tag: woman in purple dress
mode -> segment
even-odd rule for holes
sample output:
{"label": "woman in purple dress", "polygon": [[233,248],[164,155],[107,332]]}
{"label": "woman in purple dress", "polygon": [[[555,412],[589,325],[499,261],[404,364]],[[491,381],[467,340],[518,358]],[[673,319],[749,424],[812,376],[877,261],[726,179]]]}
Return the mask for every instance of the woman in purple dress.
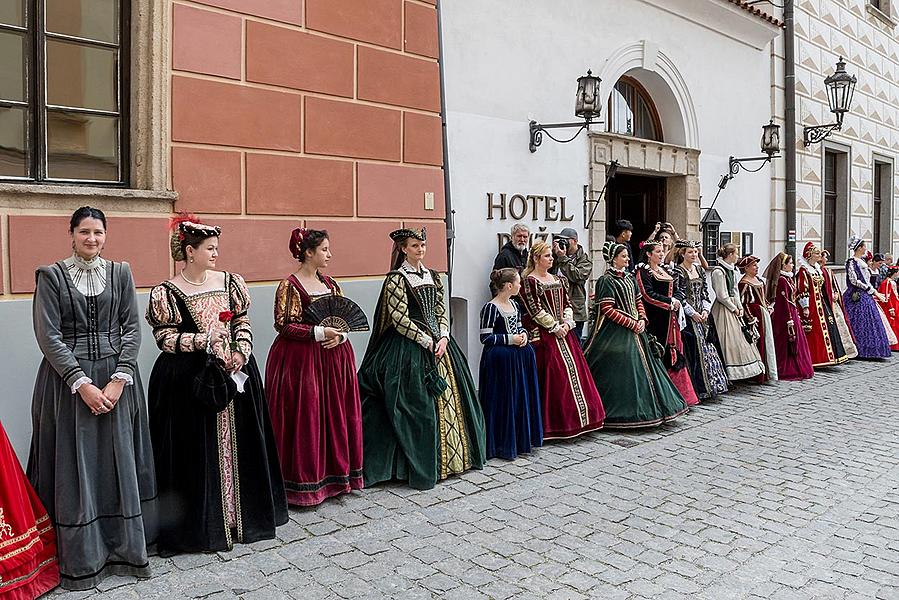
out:
{"label": "woman in purple dress", "polygon": [[855,338],[859,358],[888,358],[891,354],[887,335],[875,301],[882,298],[869,281],[867,266],[864,261],[866,249],[864,241],[853,235],[849,242],[849,250],[853,253],[853,257],[847,260],[846,266],[847,288],[843,296],[846,315]]}
{"label": "woman in purple dress", "polygon": [[794,264],[792,256],[784,252],[779,252],[769,264],[765,272],[765,283],[767,305],[775,307],[771,316],[778,376],[782,380],[799,380],[811,378],[814,373],[808,341],[802,330],[802,324],[797,307],[796,290],[794,279]]}

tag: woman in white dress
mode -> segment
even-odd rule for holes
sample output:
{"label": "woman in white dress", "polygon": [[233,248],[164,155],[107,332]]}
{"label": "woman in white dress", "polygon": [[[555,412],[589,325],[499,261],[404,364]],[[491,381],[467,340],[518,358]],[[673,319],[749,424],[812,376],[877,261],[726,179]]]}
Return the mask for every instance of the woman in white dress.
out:
{"label": "woman in white dress", "polygon": [[737,284],[737,274],[735,265],[737,258],[737,247],[733,244],[727,244],[718,249],[718,265],[711,270],[711,282],[715,297],[712,312],[720,341],[724,365],[728,378],[732,381],[752,378],[764,372],[765,367],[762,361],[756,344],[747,339],[743,329],[749,317],[745,315]]}

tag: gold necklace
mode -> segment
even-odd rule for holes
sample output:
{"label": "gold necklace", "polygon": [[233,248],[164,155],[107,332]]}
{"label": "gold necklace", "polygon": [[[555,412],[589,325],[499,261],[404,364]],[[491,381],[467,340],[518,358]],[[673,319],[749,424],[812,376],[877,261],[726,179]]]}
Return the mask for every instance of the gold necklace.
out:
{"label": "gold necklace", "polygon": [[191,285],[197,286],[198,287],[204,285],[208,279],[208,270],[204,272],[204,277],[201,282],[197,283],[188,279],[184,274],[184,269],[180,270],[180,275],[184,281]]}

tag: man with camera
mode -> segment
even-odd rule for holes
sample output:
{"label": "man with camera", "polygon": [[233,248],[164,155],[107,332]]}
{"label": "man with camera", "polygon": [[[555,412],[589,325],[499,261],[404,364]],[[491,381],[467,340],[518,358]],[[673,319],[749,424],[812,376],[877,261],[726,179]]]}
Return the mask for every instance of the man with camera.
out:
{"label": "man with camera", "polygon": [[569,294],[573,308],[576,326],[574,330],[579,340],[582,336],[584,323],[588,319],[586,284],[592,272],[592,261],[583,248],[579,245],[577,232],[571,228],[565,228],[558,234],[553,236],[553,242],[552,247],[555,259],[553,264],[557,269],[558,275],[564,277],[568,282]]}

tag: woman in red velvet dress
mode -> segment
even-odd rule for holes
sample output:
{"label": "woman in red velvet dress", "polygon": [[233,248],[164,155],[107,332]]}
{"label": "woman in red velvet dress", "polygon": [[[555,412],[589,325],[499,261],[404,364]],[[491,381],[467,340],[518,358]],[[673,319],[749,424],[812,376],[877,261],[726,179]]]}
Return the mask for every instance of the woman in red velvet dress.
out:
{"label": "woman in red velvet dress", "polygon": [[667,253],[667,246],[662,242],[646,242],[641,249],[640,262],[636,270],[638,289],[643,301],[647,317],[647,331],[655,336],[656,340],[665,347],[665,355],[661,358],[671,380],[678,389],[688,406],[696,406],[699,401],[687,368],[687,363],[684,356],[679,320],[681,305],[680,301],[674,297],[674,277],[662,267],[662,263]]}
{"label": "woman in red velvet dress", "polygon": [[778,368],[778,377],[782,380],[799,380],[811,378],[814,372],[807,339],[802,330],[802,322],[798,312],[793,271],[794,266],[792,256],[781,251],[771,262],[765,271],[766,291],[766,299],[769,305],[773,306],[772,323]]}
{"label": "woman in red velvet dress", "polygon": [[572,307],[563,280],[548,272],[553,263],[553,252],[545,241],[538,241],[530,249],[527,266],[521,276],[525,280],[519,293],[526,312],[522,320],[530,335],[536,355],[538,377],[540,388],[544,429],[544,440],[570,438],[602,427],[605,413],[599,394],[577,338],[572,332],[575,326]]}
{"label": "woman in red velvet dress", "polygon": [[751,314],[756,320],[760,335],[757,344],[760,355],[765,366],[765,371],[753,380],[759,383],[778,379],[777,359],[775,349],[770,312],[774,308],[769,306],[766,300],[765,283],[758,277],[759,263],[760,258],[750,255],[745,255],[735,264],[744,275],[738,283],[742,303],[747,312]]}
{"label": "woman in red velvet dress", "polygon": [[825,279],[820,267],[821,251],[813,242],[807,242],[803,250],[802,258],[798,259],[799,267],[796,277],[797,297],[814,367],[830,366],[845,363],[848,359],[836,321],[832,300],[825,292]]}
{"label": "woman in red velvet dress", "polygon": [[[881,283],[879,290],[884,299],[883,301],[877,300],[887,318],[892,330],[899,339],[899,294],[896,281],[899,276],[899,266],[888,266],[887,276]],[[890,346],[891,351],[895,352],[899,351],[899,343]]]}
{"label": "woman in red velvet dress", "polygon": [[292,232],[289,247],[292,254],[300,263],[299,269],[280,284],[276,292],[274,312],[275,328],[279,333],[270,350],[266,366],[266,392],[288,503],[303,506],[316,505],[330,497],[363,487],[361,412],[354,353],[346,333],[330,327],[313,326],[303,322],[303,312],[313,301],[328,295],[343,295],[337,283],[320,272],[331,260],[328,232],[298,227]]}
{"label": "woman in red velvet dress", "polygon": [[56,539],[53,526],[45,509],[27,479],[8,439],[2,424],[0,424],[0,598],[7,600],[32,600],[59,585],[60,578],[56,555]]}

